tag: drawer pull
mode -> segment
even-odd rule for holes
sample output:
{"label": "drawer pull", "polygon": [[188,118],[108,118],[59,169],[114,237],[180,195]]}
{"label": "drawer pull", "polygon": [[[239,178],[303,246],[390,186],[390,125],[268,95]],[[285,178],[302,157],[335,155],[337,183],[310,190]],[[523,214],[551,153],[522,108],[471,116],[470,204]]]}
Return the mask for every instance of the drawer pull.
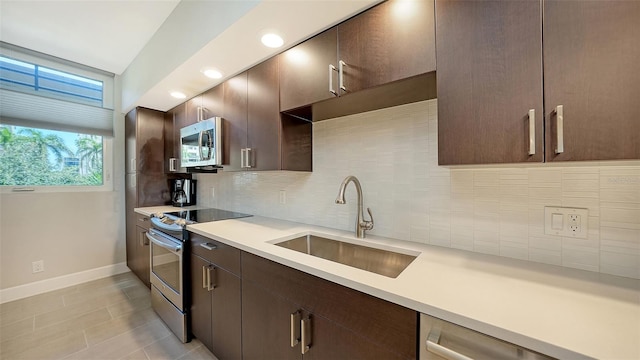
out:
{"label": "drawer pull", "polygon": [[441,357],[448,360],[474,360],[471,358],[454,351],[439,344],[440,338],[440,329],[432,329],[427,337],[426,346],[426,350]]}
{"label": "drawer pull", "polygon": [[204,248],[208,250],[213,250],[217,249],[217,246],[215,244],[211,243],[200,243],[200,247]]}

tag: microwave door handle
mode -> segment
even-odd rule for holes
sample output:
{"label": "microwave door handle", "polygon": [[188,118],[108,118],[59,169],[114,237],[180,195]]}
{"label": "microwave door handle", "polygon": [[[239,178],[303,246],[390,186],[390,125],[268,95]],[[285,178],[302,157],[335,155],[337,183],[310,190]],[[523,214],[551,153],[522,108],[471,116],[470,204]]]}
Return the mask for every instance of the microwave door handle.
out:
{"label": "microwave door handle", "polygon": [[204,133],[204,131],[200,131],[199,133],[198,142],[198,148],[199,160],[202,161],[204,160],[202,153],[203,149],[202,144]]}
{"label": "microwave door handle", "polygon": [[213,138],[211,132],[211,130],[210,130],[206,132],[207,140],[207,150],[208,148],[207,154],[207,158],[204,160],[210,160],[212,156],[213,144]]}

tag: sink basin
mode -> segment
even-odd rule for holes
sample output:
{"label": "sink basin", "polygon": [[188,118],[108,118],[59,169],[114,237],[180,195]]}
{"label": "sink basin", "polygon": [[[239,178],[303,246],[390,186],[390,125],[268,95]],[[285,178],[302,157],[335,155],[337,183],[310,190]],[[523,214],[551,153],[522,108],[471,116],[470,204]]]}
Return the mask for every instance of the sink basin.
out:
{"label": "sink basin", "polygon": [[332,261],[393,278],[397,277],[417,256],[347,242],[326,238],[319,236],[311,234],[275,243],[275,245]]}

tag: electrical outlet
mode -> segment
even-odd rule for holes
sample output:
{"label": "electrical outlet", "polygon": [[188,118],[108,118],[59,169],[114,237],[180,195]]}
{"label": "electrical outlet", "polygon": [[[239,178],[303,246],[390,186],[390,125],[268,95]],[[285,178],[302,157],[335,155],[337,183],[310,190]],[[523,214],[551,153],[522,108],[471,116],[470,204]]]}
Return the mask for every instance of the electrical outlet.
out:
{"label": "electrical outlet", "polygon": [[587,239],[588,221],[588,209],[559,207],[545,207],[545,234],[552,235]]}
{"label": "electrical outlet", "polygon": [[40,260],[32,262],[32,273],[36,273],[43,272],[44,270],[44,265],[43,260]]}
{"label": "electrical outlet", "polygon": [[284,190],[280,190],[279,195],[279,203],[282,204],[286,204],[286,191]]}

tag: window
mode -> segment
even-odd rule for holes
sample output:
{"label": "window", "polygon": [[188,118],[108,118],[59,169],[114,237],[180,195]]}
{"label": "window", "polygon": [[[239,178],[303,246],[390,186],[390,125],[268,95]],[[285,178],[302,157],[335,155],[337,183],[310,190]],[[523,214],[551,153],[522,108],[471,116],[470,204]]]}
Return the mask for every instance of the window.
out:
{"label": "window", "polygon": [[8,44],[0,42],[0,192],[33,190],[45,192],[70,191],[108,191],[112,189],[111,171],[112,167],[113,119],[114,75],[95,69]]}
{"label": "window", "polygon": [[11,186],[101,186],[105,185],[104,158],[104,147],[105,139],[100,136],[15,126],[0,125],[0,185]]}
{"label": "window", "polygon": [[26,92],[34,92],[46,96],[90,105],[99,106],[103,106],[103,82],[34,64],[3,56],[0,56],[0,85],[2,88]]}

